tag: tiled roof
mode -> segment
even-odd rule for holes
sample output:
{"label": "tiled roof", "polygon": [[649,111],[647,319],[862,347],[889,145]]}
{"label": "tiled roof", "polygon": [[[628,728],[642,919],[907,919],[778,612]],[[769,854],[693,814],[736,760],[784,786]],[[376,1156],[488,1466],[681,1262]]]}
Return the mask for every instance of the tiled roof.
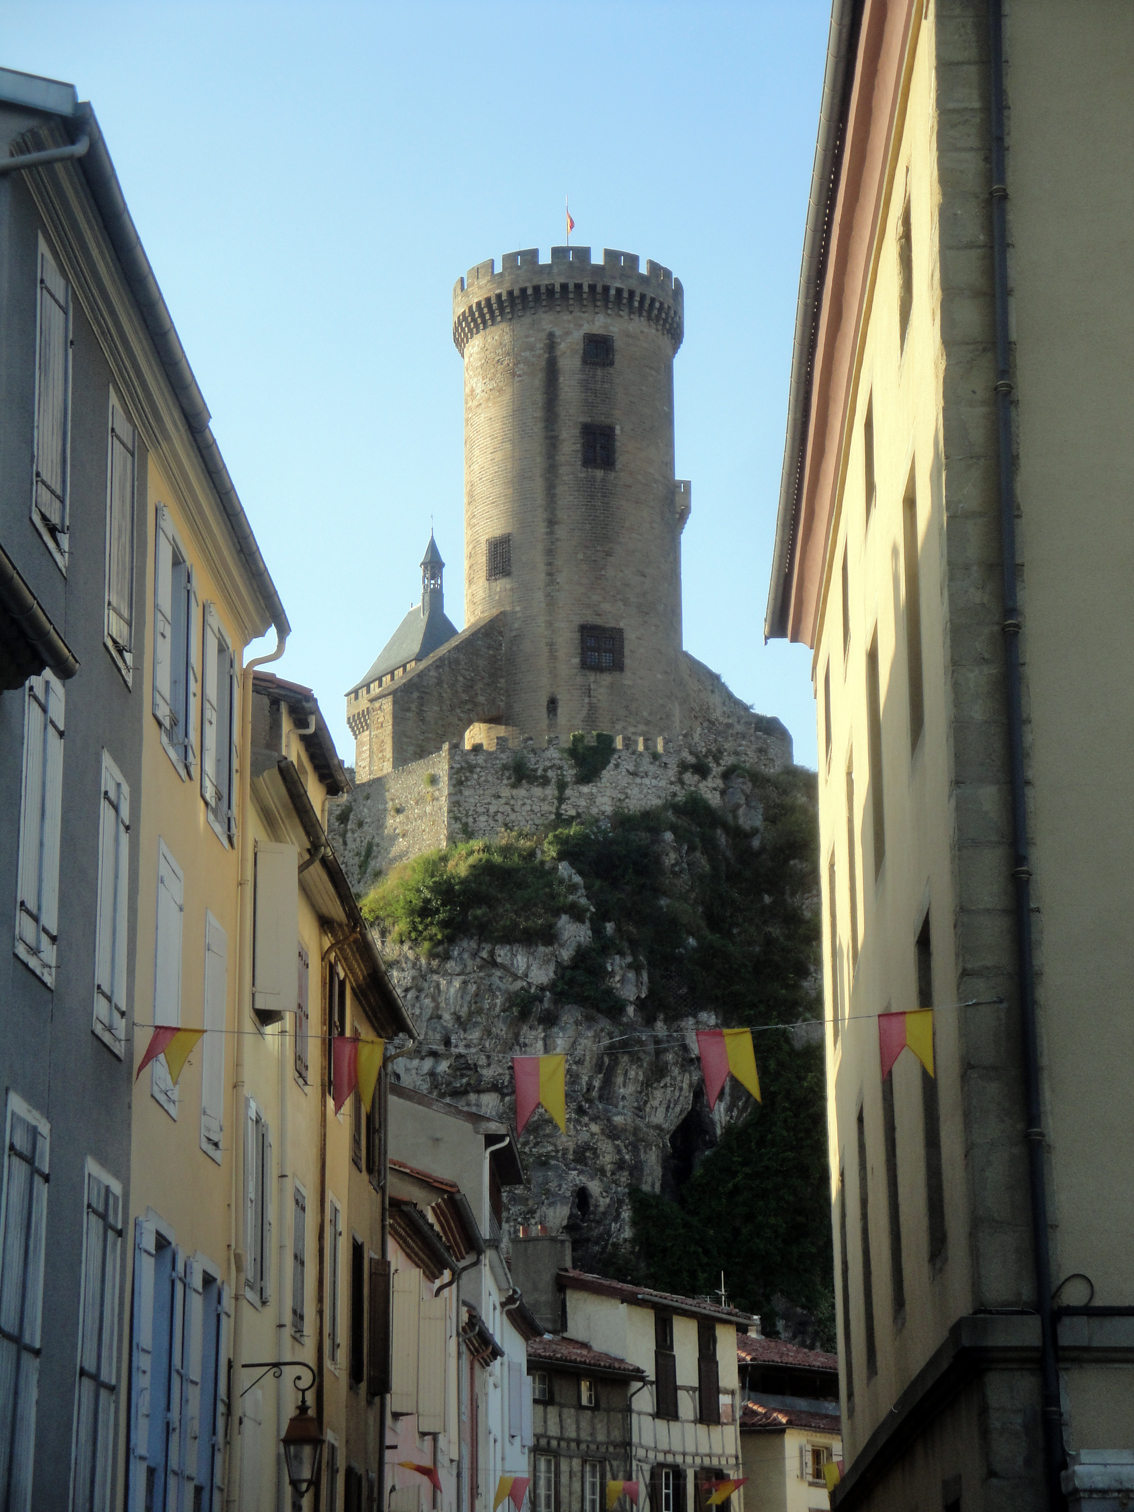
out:
{"label": "tiled roof", "polygon": [[838,1372],[838,1355],[818,1351],[809,1350],[782,1340],[750,1335],[738,1335],[737,1344],[738,1360],[742,1363],[767,1363]]}
{"label": "tiled roof", "polygon": [[795,1409],[765,1407],[748,1401],[743,1405],[740,1424],[741,1429],[776,1432],[790,1427],[814,1430],[841,1436],[841,1419],[837,1410],[831,1414]]}
{"label": "tiled roof", "polygon": [[423,615],[420,603],[411,607],[384,648],[363,678],[347,692],[352,693],[412,661],[419,662],[459,633],[438,603],[431,603],[428,614]]}
{"label": "tiled roof", "polygon": [[639,1367],[625,1360],[596,1350],[584,1342],[564,1336],[546,1337],[530,1340],[527,1349],[529,1363],[547,1364],[565,1368],[591,1371],[645,1379],[645,1372]]}
{"label": "tiled roof", "polygon": [[755,1321],[751,1315],[706,1299],[671,1294],[573,1270],[562,1269],[557,1273],[560,1285],[611,1297],[627,1303],[653,1307],[657,1306],[690,1315],[710,1317],[745,1328]]}
{"label": "tiled roof", "polygon": [[390,1158],[388,1163],[390,1167],[413,1177],[444,1192],[455,1193],[459,1191],[458,1184],[430,1173],[401,1161]]}

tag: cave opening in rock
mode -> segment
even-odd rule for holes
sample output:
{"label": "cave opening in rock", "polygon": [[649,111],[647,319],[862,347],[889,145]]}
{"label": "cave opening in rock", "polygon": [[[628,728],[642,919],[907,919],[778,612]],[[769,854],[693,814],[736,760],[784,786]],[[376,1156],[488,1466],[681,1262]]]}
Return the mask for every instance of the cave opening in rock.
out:
{"label": "cave opening in rock", "polygon": [[718,1143],[716,1130],[702,1090],[697,1088],[694,1092],[690,1110],[669,1135],[669,1155],[664,1159],[661,1177],[661,1196],[674,1201],[680,1189],[694,1173],[705,1157]]}
{"label": "cave opening in rock", "polygon": [[580,1218],[585,1221],[589,1215],[591,1207],[591,1197],[589,1191],[585,1186],[581,1186],[576,1193],[576,1203]]}

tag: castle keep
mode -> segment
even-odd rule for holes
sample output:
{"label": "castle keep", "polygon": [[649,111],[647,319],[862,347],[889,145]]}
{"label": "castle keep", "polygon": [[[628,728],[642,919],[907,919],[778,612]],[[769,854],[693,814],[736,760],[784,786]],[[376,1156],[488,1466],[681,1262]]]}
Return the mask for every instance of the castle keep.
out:
{"label": "castle keep", "polygon": [[472,267],[453,289],[453,335],[465,371],[465,597],[468,626],[459,634],[444,615],[441,556],[432,537],[422,565],[422,596],[365,676],[347,695],[348,724],[356,740],[356,781],[366,783],[442,750],[528,740],[542,748],[577,731],[608,731],[651,742],[724,724],[742,756],[766,737],[767,726],[682,648],[680,538],[691,508],[691,484],[674,477],[673,359],[683,339],[683,288],[668,267],[611,249],[593,263],[588,248],[557,247],[543,264],[536,249],[505,254],[498,272],[492,259]]}

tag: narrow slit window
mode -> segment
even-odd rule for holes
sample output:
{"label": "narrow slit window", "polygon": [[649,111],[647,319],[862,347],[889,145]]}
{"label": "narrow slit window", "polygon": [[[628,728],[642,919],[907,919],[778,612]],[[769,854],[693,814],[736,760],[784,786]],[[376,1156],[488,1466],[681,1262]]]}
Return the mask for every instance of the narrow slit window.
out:
{"label": "narrow slit window", "polygon": [[904,351],[912,309],[913,289],[911,205],[907,188],[898,224],[897,235],[900,349]]}
{"label": "narrow slit window", "polygon": [[885,834],[879,656],[877,632],[874,633],[867,657],[867,695],[869,770],[872,807],[875,877],[879,876],[885,857]]}
{"label": "narrow slit window", "polygon": [[842,626],[844,661],[849,649],[851,631],[849,592],[849,560],[848,555],[849,547],[845,543],[842,560],[841,573]]}
{"label": "narrow slit window", "polygon": [[841,1007],[839,986],[836,869],[833,851],[829,859],[827,884],[828,900],[829,972],[833,1043],[837,1047],[841,1026]]}
{"label": "narrow slit window", "polygon": [[846,800],[849,904],[850,908],[850,949],[852,978],[857,967],[858,953],[858,917],[857,858],[855,808],[855,790],[853,762],[849,762],[846,775]]}
{"label": "narrow slit window", "polygon": [[892,1317],[897,1324],[904,1315],[905,1307],[904,1274],[901,1231],[896,1122],[894,1094],[894,1077],[890,1074],[882,1083],[883,1118],[891,1272]]}
{"label": "narrow slit window", "polygon": [[924,691],[920,591],[919,544],[916,489],[912,470],[903,504],[903,545],[909,710],[911,754],[916,750],[924,727]]}
{"label": "narrow slit window", "polygon": [[854,1414],[854,1370],[851,1321],[848,1228],[846,1208],[845,1167],[840,1169],[838,1196],[838,1216],[840,1259],[840,1282],[842,1309],[841,1327],[842,1341],[842,1350],[845,1372],[848,1416]]}
{"label": "narrow slit window", "polygon": [[869,522],[876,499],[875,450],[873,399],[872,393],[868,399],[863,430],[865,503],[865,519]]}
{"label": "narrow slit window", "polygon": [[[938,1082],[923,1066],[921,1070],[923,1106],[925,1165],[930,1264],[935,1266],[942,1260],[946,1245],[946,1227]],[[933,1007],[933,972],[930,916],[928,911],[916,940],[917,995],[919,1007]]]}
{"label": "narrow slit window", "polygon": [[871,1247],[869,1223],[869,1186],[865,1129],[864,1110],[860,1107],[857,1118],[857,1142],[860,1230],[863,1307],[865,1334],[867,1381],[871,1380],[877,1373],[877,1359],[874,1310]]}
{"label": "narrow slit window", "polygon": [[582,428],[582,464],[584,468],[607,470],[615,470],[615,428],[611,426],[584,424]]}

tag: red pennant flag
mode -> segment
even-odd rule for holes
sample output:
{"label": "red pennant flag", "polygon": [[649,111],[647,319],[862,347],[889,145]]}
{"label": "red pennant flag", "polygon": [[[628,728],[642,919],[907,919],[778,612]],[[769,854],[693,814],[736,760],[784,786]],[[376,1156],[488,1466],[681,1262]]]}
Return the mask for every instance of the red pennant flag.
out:
{"label": "red pennant flag", "polygon": [[933,1030],[933,1009],[924,1009],[915,1011],[883,1013],[878,1016],[878,1021],[882,1077],[884,1081],[903,1049],[910,1048],[930,1074],[934,1076]]}
{"label": "red pennant flag", "polygon": [[334,1110],[337,1115],[358,1084],[358,1039],[350,1036],[334,1036],[332,1040],[332,1065]]}
{"label": "red pennant flag", "polygon": [[509,1492],[509,1497],[517,1512],[520,1512],[530,1481],[529,1477],[514,1476],[512,1480],[512,1484]]}
{"label": "red pennant flag", "polygon": [[559,1055],[513,1057],[514,1080],[515,1084],[517,1133],[521,1133],[536,1108],[542,1104],[565,1133],[565,1055]]}
{"label": "red pennant flag", "polygon": [[179,1026],[162,1026],[155,1028],[137,1071],[136,1081],[144,1068],[160,1056],[164,1056],[172,1084],[176,1086],[188,1055],[204,1034],[204,1030],[184,1029]]}
{"label": "red pennant flag", "polygon": [[714,1107],[729,1075],[733,1075],[751,1094],[757,1101],[762,1100],[754,1054],[751,1030],[744,1028],[697,1031],[697,1038],[710,1110]]}
{"label": "red pennant flag", "polygon": [[407,1461],[399,1461],[397,1465],[422,1475],[434,1485],[438,1492],[442,1491],[439,1475],[437,1469],[431,1465]]}

